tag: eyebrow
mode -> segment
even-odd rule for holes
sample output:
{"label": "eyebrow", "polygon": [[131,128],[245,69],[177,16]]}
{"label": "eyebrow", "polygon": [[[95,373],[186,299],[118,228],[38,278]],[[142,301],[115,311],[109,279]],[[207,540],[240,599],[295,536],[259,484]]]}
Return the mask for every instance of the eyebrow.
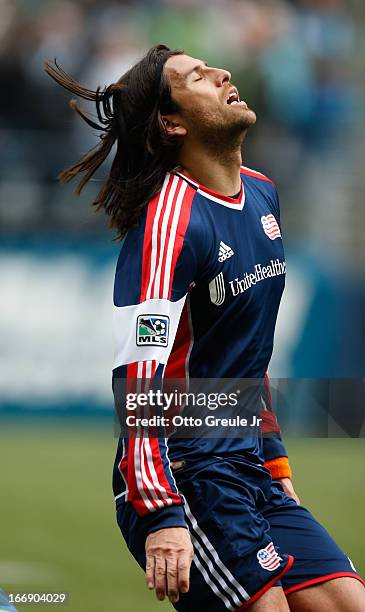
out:
{"label": "eyebrow", "polygon": [[207,60],[196,65],[192,68],[187,71],[183,76],[185,78],[186,78],[195,71],[203,67],[204,66],[208,66],[208,64]]}

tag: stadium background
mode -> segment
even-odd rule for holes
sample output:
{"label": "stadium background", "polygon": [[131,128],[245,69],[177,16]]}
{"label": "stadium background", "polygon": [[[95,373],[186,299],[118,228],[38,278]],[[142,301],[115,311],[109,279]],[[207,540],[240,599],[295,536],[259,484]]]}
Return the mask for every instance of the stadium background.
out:
{"label": "stadium background", "polygon": [[[58,172],[97,140],[73,115],[67,104],[69,97],[42,72],[42,61],[56,57],[64,68],[88,86],[104,85],[118,78],[150,45],[159,42],[182,48],[212,64],[229,68],[242,96],[258,112],[258,123],[246,142],[245,164],[268,174],[279,186],[288,265],[287,289],[280,314],[271,376],[294,379],[363,378],[365,357],[364,140],[365,8],[362,0],[216,0],[212,1],[170,0],[129,2],[53,0],[0,0],[0,461],[0,585],[8,591],[65,591],[71,594],[68,609],[77,612],[152,610],[161,607],[144,588],[143,576],[128,555],[115,524],[110,472],[115,447],[110,386],[110,368],[113,356],[110,309],[114,267],[118,249],[104,219],[88,206],[106,171],[105,167],[79,200],[72,196],[73,186],[59,187],[55,178]],[[288,440],[298,493],[345,548],[361,572],[365,575],[363,505],[364,442],[338,433],[331,439],[303,439],[298,436]],[[292,409],[295,423],[306,422],[306,400],[300,392]]]}

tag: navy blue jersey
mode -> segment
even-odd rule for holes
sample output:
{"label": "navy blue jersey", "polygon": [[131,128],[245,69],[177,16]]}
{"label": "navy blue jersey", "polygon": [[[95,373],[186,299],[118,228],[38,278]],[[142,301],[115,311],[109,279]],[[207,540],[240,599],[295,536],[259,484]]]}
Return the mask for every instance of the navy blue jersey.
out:
{"label": "navy blue jersey", "polygon": [[[281,235],[278,197],[274,183],[260,173],[243,167],[241,171],[241,190],[237,197],[226,197],[205,188],[179,173],[168,173],[160,193],[147,206],[138,227],[129,230],[123,242],[116,273],[114,295],[116,350],[113,374],[115,378],[133,381],[138,392],[167,378],[265,379],[272,352],[275,324],[285,281],[286,267]],[[170,468],[170,461],[236,454],[249,457],[259,463],[286,454],[279,435],[266,441],[256,436],[238,438],[181,440],[174,437],[120,438],[114,467],[113,488],[117,503],[131,502],[137,514],[151,524],[151,528],[185,525],[182,501]]]}

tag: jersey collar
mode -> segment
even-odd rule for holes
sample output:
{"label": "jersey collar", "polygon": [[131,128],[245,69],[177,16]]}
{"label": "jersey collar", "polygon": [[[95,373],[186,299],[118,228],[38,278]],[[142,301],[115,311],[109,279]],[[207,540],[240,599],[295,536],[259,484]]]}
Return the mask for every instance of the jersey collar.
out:
{"label": "jersey collar", "polygon": [[241,176],[241,190],[238,197],[234,198],[220,194],[209,189],[199,184],[184,174],[175,170],[174,173],[180,177],[185,180],[195,188],[198,191],[196,192],[201,194],[205,197],[217,203],[232,209],[237,210],[242,210],[244,206],[245,202],[245,194],[244,185]]}

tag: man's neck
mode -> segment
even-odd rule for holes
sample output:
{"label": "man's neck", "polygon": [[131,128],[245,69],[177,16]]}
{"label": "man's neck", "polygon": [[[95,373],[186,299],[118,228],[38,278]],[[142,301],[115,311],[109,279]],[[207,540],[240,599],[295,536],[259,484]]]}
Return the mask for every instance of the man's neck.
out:
{"label": "man's neck", "polygon": [[230,196],[237,194],[241,190],[240,167],[242,163],[241,148],[231,152],[223,158],[218,158],[201,149],[195,148],[189,151],[182,152],[180,159],[180,167],[183,173],[201,185],[223,195]]}

